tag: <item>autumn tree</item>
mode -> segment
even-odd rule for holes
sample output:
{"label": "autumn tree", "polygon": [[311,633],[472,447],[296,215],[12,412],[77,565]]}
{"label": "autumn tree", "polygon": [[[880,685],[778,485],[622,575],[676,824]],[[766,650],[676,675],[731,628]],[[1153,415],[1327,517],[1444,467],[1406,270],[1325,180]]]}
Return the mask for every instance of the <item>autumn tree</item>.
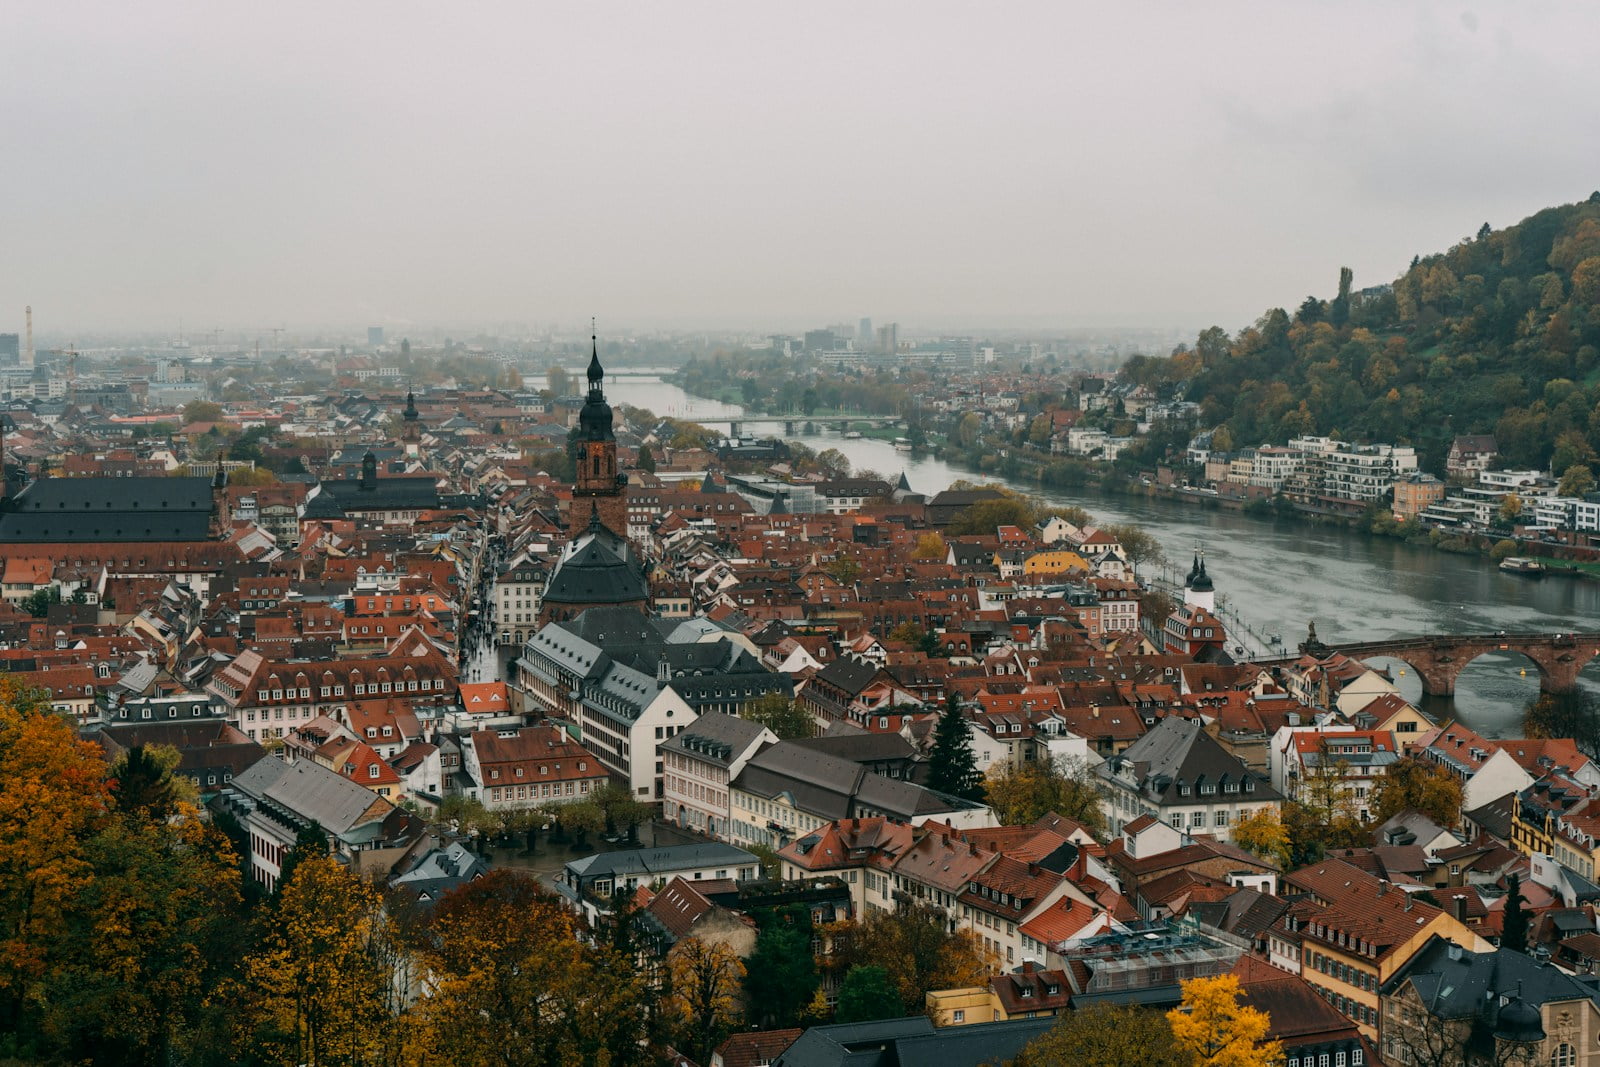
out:
{"label": "autumn tree", "polygon": [[902,1003],[900,995],[884,966],[856,965],[848,970],[839,988],[834,1021],[840,1023],[862,1022],[897,1017],[902,1014]]}
{"label": "autumn tree", "polygon": [[985,794],[983,777],[977,766],[972,744],[970,725],[960,710],[956,696],[952,693],[940,717],[935,730],[933,747],[930,754],[927,784],[929,788],[967,800],[981,800]]}
{"label": "autumn tree", "polygon": [[1085,1008],[1062,1013],[1053,1027],[1025,1047],[1014,1063],[1014,1067],[1126,1067],[1130,1064],[1146,1064],[1176,1067],[1190,1063],[1190,1057],[1178,1048],[1170,1024],[1161,1012],[1142,1008],[1098,1004]]}
{"label": "autumn tree", "polygon": [[861,573],[861,566],[858,561],[845,557],[840,557],[830,562],[822,569],[837,581],[844,585],[852,585]]}
{"label": "autumn tree", "polygon": [[1558,495],[1565,497],[1582,497],[1594,491],[1596,483],[1594,473],[1588,465],[1580,464],[1573,464],[1565,468],[1558,487]]}
{"label": "autumn tree", "polygon": [[1177,1047],[1190,1054],[1196,1067],[1274,1067],[1281,1062],[1282,1043],[1266,1040],[1272,1023],[1266,1012],[1239,1003],[1240,985],[1237,975],[1226,974],[1183,981],[1183,1002],[1167,1016]]}
{"label": "autumn tree", "polygon": [[877,966],[884,968],[898,993],[904,1015],[921,1014],[925,1009],[925,995],[932,990],[985,984],[999,963],[969,931],[950,932],[945,913],[924,904],[901,906],[893,912],[876,912],[847,931],[837,943],[838,967]]}
{"label": "autumn tree", "polygon": [[887,635],[888,640],[915,647],[921,646],[927,635],[925,630],[918,624],[912,621],[908,621],[898,625],[889,631]]}
{"label": "autumn tree", "polygon": [[1028,824],[1051,812],[1076,820],[1096,835],[1105,829],[1105,820],[1099,787],[1088,760],[1072,757],[1046,758],[1015,765],[1007,760],[991,770],[985,781],[986,796],[1000,823],[1006,825]]}
{"label": "autumn tree", "polygon": [[557,899],[525,874],[501,869],[449,891],[438,901],[419,941],[422,962],[435,985],[433,994],[418,1005],[419,1045],[433,1062],[472,1067],[562,1067],[566,1064],[637,1062],[644,1021],[636,1007],[641,990],[634,961],[603,943],[584,944],[572,917]]}
{"label": "autumn tree", "polygon": [[0,678],[0,1033],[18,1033],[29,1007],[39,1002],[42,981],[54,968],[67,933],[69,915],[95,872],[83,844],[104,825],[111,796],[97,747],[79,740],[66,720],[41,706],[35,698]]}
{"label": "autumn tree", "polygon": [[1580,687],[1557,691],[1541,691],[1524,705],[1523,732],[1528,738],[1572,738],[1581,752],[1600,760],[1600,702],[1587,690]]}
{"label": "autumn tree", "polygon": [[1143,528],[1134,524],[1117,524],[1106,527],[1107,532],[1116,538],[1136,574],[1142,564],[1159,564],[1165,560],[1164,550],[1157,539]]}
{"label": "autumn tree", "polygon": [[669,1010],[677,1021],[682,1038],[680,1046],[694,1053],[700,1063],[709,1063],[712,1051],[738,1023],[741,1013],[739,997],[746,972],[743,962],[732,948],[721,942],[708,943],[693,935],[680,941],[669,950],[667,962],[670,985]]}
{"label": "autumn tree", "polygon": [[1038,514],[1037,506],[1023,496],[1008,493],[991,499],[981,500],[959,511],[945,531],[949,536],[994,535],[998,527],[1005,525],[1028,529],[1034,525]]}
{"label": "autumn tree", "polygon": [[264,944],[246,960],[244,978],[234,993],[248,1009],[242,1016],[241,1045],[252,1049],[269,1063],[287,1065],[361,1064],[376,1055],[392,1037],[395,975],[388,924],[377,890],[328,856],[302,858],[284,889]]}
{"label": "autumn tree", "polygon": [[768,728],[781,740],[791,740],[812,737],[817,733],[813,718],[791,697],[779,691],[774,691],[763,695],[748,705],[742,717]]}
{"label": "autumn tree", "polygon": [[1413,756],[1408,756],[1391,764],[1372,792],[1370,808],[1373,820],[1380,823],[1407,809],[1415,809],[1442,826],[1450,827],[1458,821],[1462,802],[1462,789],[1459,780],[1444,768],[1430,765]]}
{"label": "autumn tree", "polygon": [[292,879],[297,865],[307,859],[328,857],[331,846],[329,838],[319,823],[313,822],[297,831],[295,841],[286,852],[279,866],[279,875],[273,891],[273,899],[280,899]]}
{"label": "autumn tree", "polygon": [[913,552],[913,558],[919,560],[942,560],[946,558],[948,550],[946,543],[938,533],[930,531],[919,536],[915,544]]}
{"label": "autumn tree", "polygon": [[224,412],[221,406],[213,402],[197,399],[184,406],[181,413],[183,424],[187,425],[195,423],[217,422],[223,418]]}
{"label": "autumn tree", "polygon": [[40,1030],[50,1035],[68,1059],[117,1067],[180,1062],[207,1051],[222,1020],[210,993],[229,978],[232,966],[247,947],[237,857],[221,832],[202,820],[194,805],[159,786],[144,795],[168,797],[166,806],[143,804],[112,812],[96,833],[85,842],[84,854],[94,872],[84,883],[68,915],[63,951],[47,982]]}
{"label": "autumn tree", "polygon": [[1291,854],[1289,833],[1275,808],[1263,807],[1234,823],[1231,833],[1232,842],[1239,847],[1273,863],[1285,870],[1290,869]]}

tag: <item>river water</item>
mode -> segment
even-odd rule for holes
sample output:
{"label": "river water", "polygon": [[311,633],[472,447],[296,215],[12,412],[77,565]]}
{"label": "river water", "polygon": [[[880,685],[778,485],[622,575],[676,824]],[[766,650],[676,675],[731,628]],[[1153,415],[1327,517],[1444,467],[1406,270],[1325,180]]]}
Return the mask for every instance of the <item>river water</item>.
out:
{"label": "river water", "polygon": [[[1289,652],[1304,638],[1310,621],[1328,644],[1427,634],[1593,630],[1600,611],[1600,584],[1553,577],[1535,581],[1504,574],[1486,560],[1290,520],[1272,520],[1160,498],[1045,492],[1019,482],[1015,487],[1051,502],[1083,506],[1102,523],[1136,522],[1158,539],[1180,580],[1197,548],[1203,550],[1220,599],[1261,637],[1277,634]],[[1487,736],[1519,736],[1522,706],[1538,690],[1537,669],[1519,654],[1483,656],[1462,671],[1454,700],[1429,700],[1424,705],[1432,714],[1457,716]],[[746,433],[782,434],[784,424],[744,417],[741,407],[693,397],[653,374],[626,374],[607,378],[608,399],[711,425],[738,417]],[[898,453],[888,442],[864,438],[847,440],[836,430],[796,438],[814,449],[838,448],[857,469],[870,468],[893,480],[903,470],[915,491],[932,495],[957,480],[981,478],[930,457]],[[1404,694],[1416,701],[1421,684],[1404,664],[1390,663]],[[1585,686],[1600,690],[1599,662],[1586,670]]]}

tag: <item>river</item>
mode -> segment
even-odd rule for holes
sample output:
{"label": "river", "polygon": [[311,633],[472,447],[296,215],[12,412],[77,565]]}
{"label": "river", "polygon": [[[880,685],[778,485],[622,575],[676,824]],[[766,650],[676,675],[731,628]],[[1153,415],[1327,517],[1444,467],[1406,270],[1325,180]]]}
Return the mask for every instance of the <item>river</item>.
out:
{"label": "river", "polygon": [[[1180,578],[1196,549],[1203,549],[1221,602],[1237,613],[1259,634],[1279,634],[1289,650],[1305,637],[1308,623],[1315,621],[1320,639],[1332,643],[1424,634],[1592,630],[1600,610],[1600,584],[1553,577],[1535,581],[1502,573],[1481,557],[1456,555],[1332,527],[1261,518],[1161,498],[1046,492],[1020,482],[1014,487],[1054,503],[1082,505],[1102,523],[1134,522],[1156,536]],[[1538,691],[1537,669],[1519,654],[1484,656],[1462,670],[1455,699],[1427,700],[1429,713],[1457,716],[1487,736],[1520,736],[1522,704]],[[607,378],[607,398],[687,420],[713,423],[739,417],[746,433],[782,433],[783,423],[743,417],[742,407],[693,397],[654,374],[634,372]],[[899,453],[887,442],[865,438],[845,440],[836,430],[796,438],[814,449],[838,448],[857,469],[870,468],[893,480],[903,470],[915,491],[931,495],[959,479],[981,479],[932,457]],[[1420,699],[1420,683],[1409,669],[1397,679],[1409,699]],[[1584,686],[1600,692],[1599,662],[1585,671]]]}

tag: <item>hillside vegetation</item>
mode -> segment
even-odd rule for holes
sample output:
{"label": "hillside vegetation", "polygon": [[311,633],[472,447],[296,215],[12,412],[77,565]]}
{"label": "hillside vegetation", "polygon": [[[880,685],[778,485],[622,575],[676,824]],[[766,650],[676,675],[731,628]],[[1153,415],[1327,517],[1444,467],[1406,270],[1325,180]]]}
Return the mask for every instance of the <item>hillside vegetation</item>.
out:
{"label": "hillside vegetation", "polygon": [[1293,313],[1274,308],[1232,338],[1218,326],[1202,331],[1195,344],[1163,358],[1135,357],[1121,370],[1124,378],[1200,403],[1208,426],[1226,425],[1233,446],[1278,443],[1305,433],[1415,445],[1425,468],[1440,474],[1451,439],[1457,434],[1494,433],[1504,466],[1564,469],[1591,461],[1600,445],[1600,192],[1584,202],[1546,209],[1504,230],[1481,229],[1444,253],[1416,259],[1395,283],[1352,292],[1350,271],[1341,271],[1339,291],[1332,299],[1307,298]]}

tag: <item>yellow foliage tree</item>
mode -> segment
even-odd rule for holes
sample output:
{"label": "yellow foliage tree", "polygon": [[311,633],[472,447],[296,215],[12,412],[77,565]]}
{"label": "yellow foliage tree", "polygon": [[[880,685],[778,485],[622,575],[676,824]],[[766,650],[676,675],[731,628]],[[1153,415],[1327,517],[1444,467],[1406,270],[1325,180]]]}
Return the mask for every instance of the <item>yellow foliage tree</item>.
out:
{"label": "yellow foliage tree", "polygon": [[1235,823],[1232,833],[1233,843],[1258,856],[1275,862],[1287,870],[1290,861],[1291,845],[1289,833],[1275,809],[1263,808]]}
{"label": "yellow foliage tree", "polygon": [[557,1067],[570,1063],[615,1063],[624,1052],[637,1050],[644,1023],[640,1010],[643,988],[637,964],[603,943],[585,945],[578,940],[573,918],[555,897],[527,876],[499,869],[440,898],[421,941],[422,961],[435,984],[433,994],[420,1005],[420,1047],[428,1052],[427,1062],[470,1067]]}
{"label": "yellow foliage tree", "polygon": [[679,941],[670,951],[667,959],[671,993],[668,1005],[686,1039],[685,1043],[702,1064],[710,1061],[712,1051],[737,1024],[741,1014],[740,991],[747,970],[736,952],[724,942],[709,943],[692,936]]}
{"label": "yellow foliage tree", "polygon": [[328,856],[301,859],[284,891],[272,931],[261,948],[247,960],[240,999],[251,1007],[243,1040],[269,1063],[312,1067],[377,1062],[383,1049],[398,1036],[399,1025],[392,1016],[395,963],[386,917],[377,890]]}
{"label": "yellow foliage tree", "polygon": [[930,531],[919,536],[914,547],[913,558],[920,560],[943,560],[947,554],[947,546],[943,539],[938,533]]}
{"label": "yellow foliage tree", "polygon": [[1281,1042],[1266,1040],[1272,1022],[1265,1012],[1239,1003],[1240,985],[1236,975],[1225,975],[1183,981],[1183,1002],[1167,1016],[1176,1044],[1193,1055],[1196,1067],[1273,1067],[1282,1061]]}
{"label": "yellow foliage tree", "polygon": [[11,682],[0,678],[0,1023],[12,1023],[35,992],[37,983],[51,970],[53,953],[61,946],[68,912],[94,874],[83,844],[106,819],[110,796],[99,748],[79,740],[65,719],[40,706],[32,694],[19,691]]}

